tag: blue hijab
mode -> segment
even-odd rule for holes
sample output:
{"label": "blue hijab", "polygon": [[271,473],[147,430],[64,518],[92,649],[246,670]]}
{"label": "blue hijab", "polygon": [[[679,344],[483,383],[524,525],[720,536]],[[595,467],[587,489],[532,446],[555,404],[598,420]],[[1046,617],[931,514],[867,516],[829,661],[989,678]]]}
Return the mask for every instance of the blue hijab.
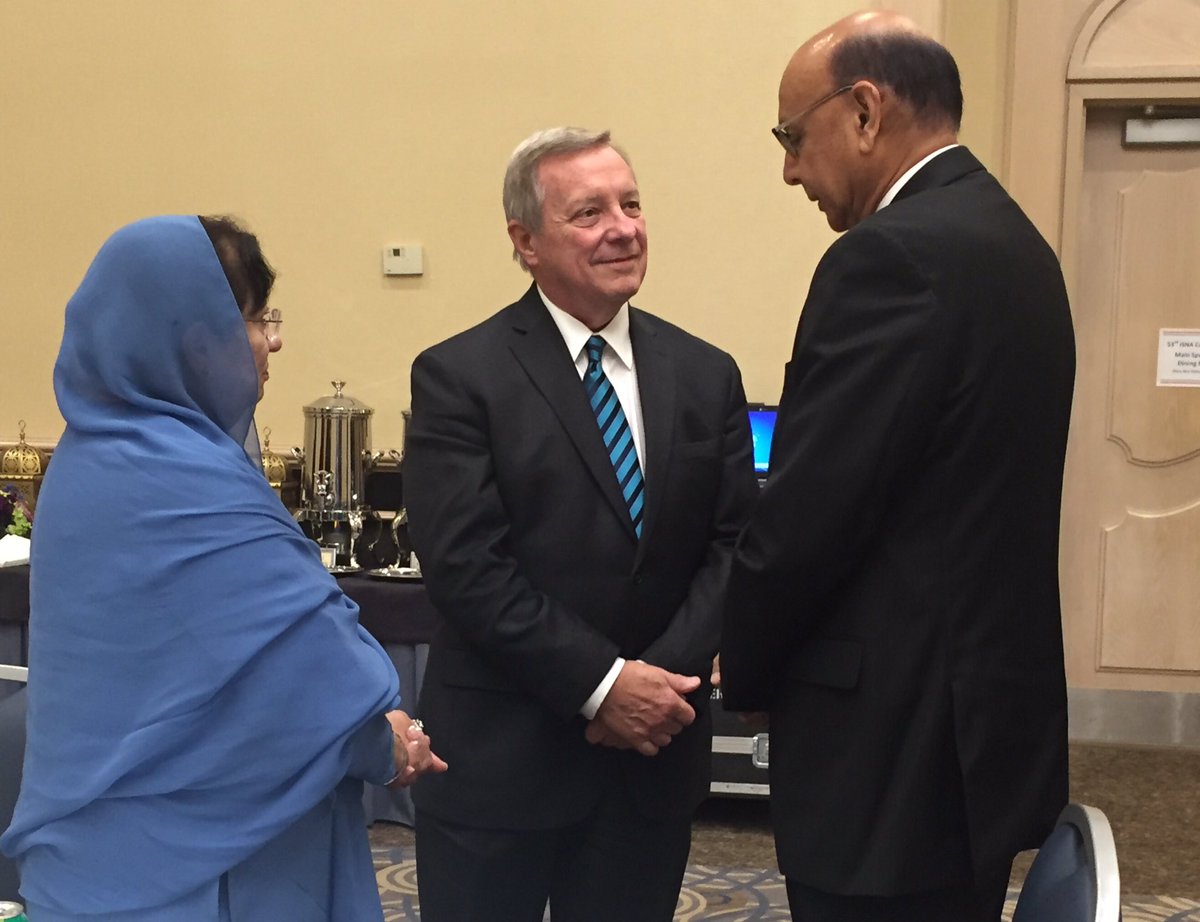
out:
{"label": "blue hijab", "polygon": [[357,610],[321,565],[316,546],[299,531],[244,446],[252,443],[258,380],[242,317],[209,238],[195,216],[146,219],[119,230],[104,244],[67,309],[64,338],[54,374],[57,401],[67,424],[40,493],[32,551],[28,740],[23,786],[12,824],[0,845],[21,864],[23,894],[32,903],[63,914],[147,910],[207,888],[324,801],[356,764],[355,735],[398,701],[396,673],[381,648],[357,624]]}

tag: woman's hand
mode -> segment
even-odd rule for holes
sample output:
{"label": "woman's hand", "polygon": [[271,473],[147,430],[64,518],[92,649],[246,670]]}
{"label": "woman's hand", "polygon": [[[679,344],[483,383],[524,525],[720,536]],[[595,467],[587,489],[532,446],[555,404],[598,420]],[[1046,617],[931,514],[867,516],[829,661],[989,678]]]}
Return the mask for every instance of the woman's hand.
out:
{"label": "woman's hand", "polygon": [[424,732],[423,725],[400,709],[386,713],[394,735],[396,777],[387,785],[390,790],[407,787],[415,782],[421,775],[431,772],[445,772],[449,765],[432,751],[429,736]]}

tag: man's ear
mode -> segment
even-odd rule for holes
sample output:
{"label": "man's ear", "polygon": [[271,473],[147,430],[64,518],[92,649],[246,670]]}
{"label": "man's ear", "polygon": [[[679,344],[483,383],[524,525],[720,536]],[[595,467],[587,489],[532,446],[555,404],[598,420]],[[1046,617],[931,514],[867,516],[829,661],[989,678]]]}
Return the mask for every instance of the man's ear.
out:
{"label": "man's ear", "polygon": [[537,264],[536,250],[533,244],[533,234],[525,227],[514,219],[509,221],[507,229],[515,250],[522,258],[527,266],[533,267]]}
{"label": "man's ear", "polygon": [[852,98],[857,108],[856,117],[856,128],[860,149],[865,152],[873,148],[881,125],[883,102],[883,96],[879,88],[869,81],[863,80],[855,84],[851,92]]}

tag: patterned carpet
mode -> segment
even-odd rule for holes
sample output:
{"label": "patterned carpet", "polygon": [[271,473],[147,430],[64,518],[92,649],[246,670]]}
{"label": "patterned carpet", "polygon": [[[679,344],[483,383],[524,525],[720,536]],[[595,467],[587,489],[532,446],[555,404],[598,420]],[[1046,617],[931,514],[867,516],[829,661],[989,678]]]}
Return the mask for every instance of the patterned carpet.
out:
{"label": "patterned carpet", "polygon": [[[674,922],[789,922],[784,882],[775,871],[721,868],[689,864]],[[374,848],[375,866],[386,922],[418,922],[419,917],[415,864],[411,847]],[[1200,901],[1158,896],[1126,896],[1123,900],[1123,922],[1200,922]],[[1004,922],[1010,922],[1018,891],[1010,890],[1003,915]]]}

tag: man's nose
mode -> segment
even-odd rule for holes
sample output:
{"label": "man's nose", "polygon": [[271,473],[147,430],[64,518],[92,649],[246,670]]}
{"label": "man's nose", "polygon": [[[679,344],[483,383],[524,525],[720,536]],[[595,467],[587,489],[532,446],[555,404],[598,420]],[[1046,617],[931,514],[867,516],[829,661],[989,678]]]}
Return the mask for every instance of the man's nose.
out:
{"label": "man's nose", "polygon": [[785,154],[782,173],[782,176],[785,183],[791,186],[800,185],[801,181],[798,168],[798,158],[791,154]]}
{"label": "man's nose", "polygon": [[609,236],[620,239],[625,239],[636,236],[638,225],[638,219],[630,216],[621,211],[617,211],[612,221],[610,221],[608,230]]}

